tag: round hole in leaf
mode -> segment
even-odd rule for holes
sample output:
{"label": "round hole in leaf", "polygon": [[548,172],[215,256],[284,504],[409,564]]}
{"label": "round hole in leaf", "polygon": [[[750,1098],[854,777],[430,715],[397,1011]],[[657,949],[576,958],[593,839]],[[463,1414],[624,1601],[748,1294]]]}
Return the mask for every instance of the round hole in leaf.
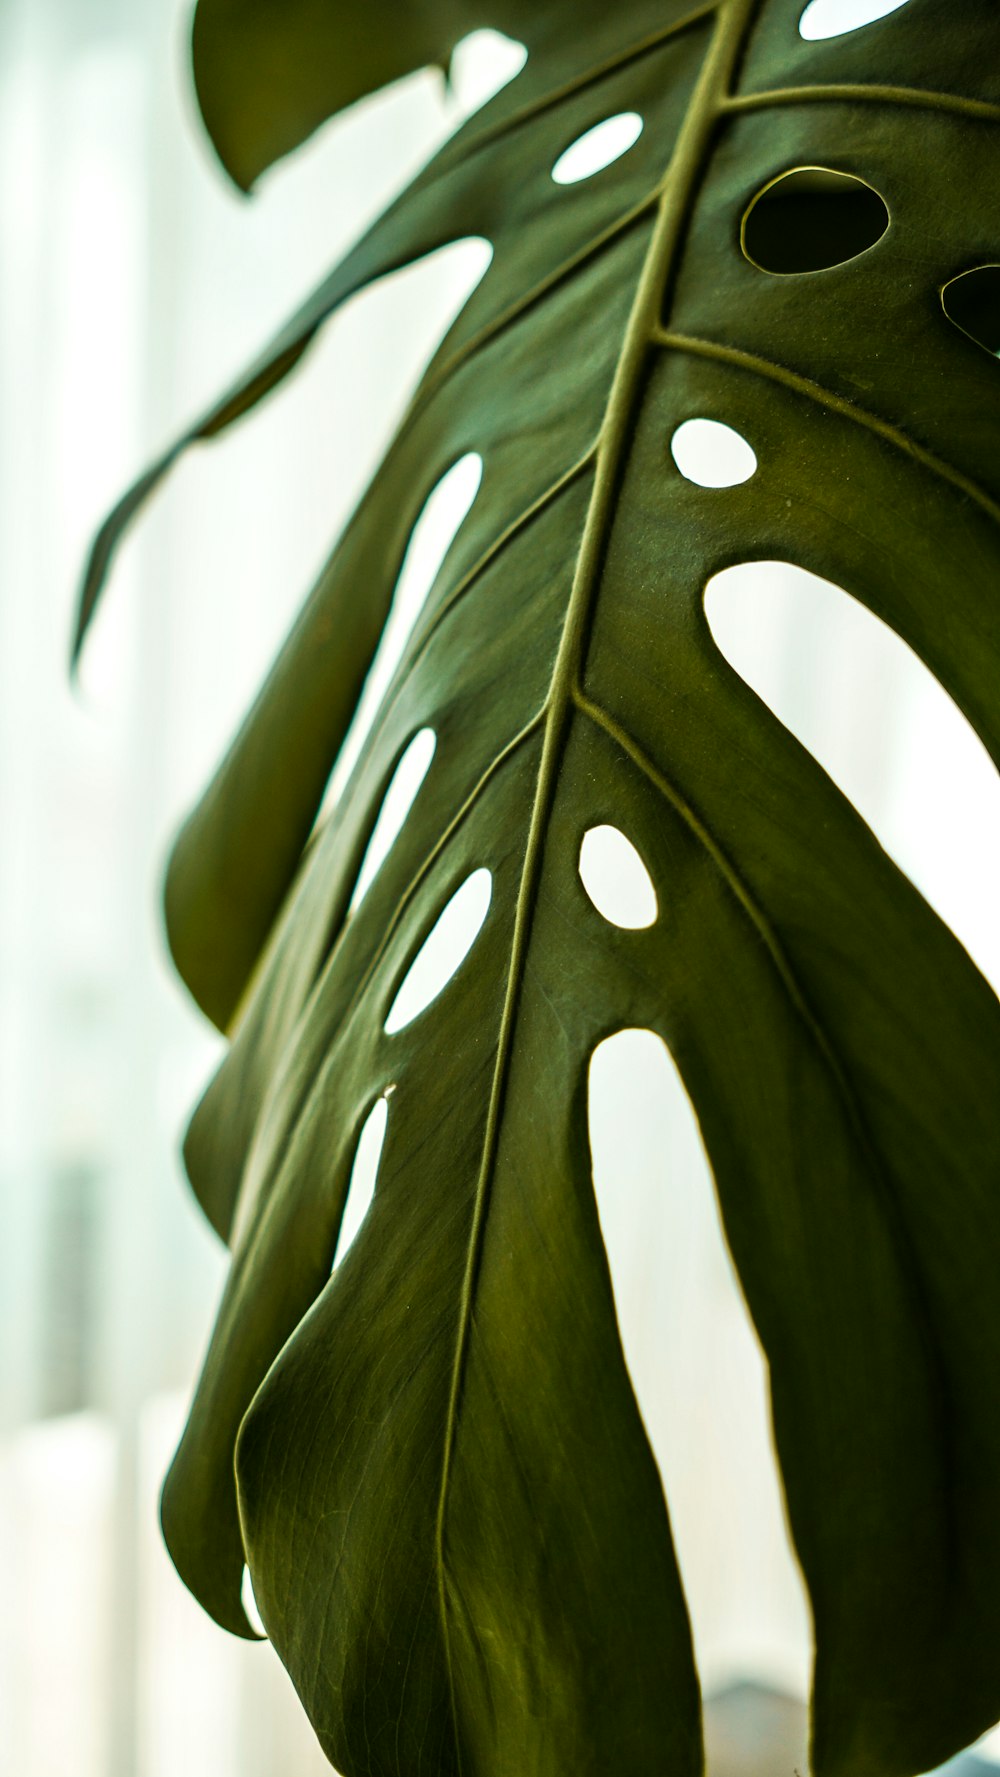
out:
{"label": "round hole in leaf", "polygon": [[809,41],[824,40],[841,36],[877,21],[900,9],[908,0],[811,0],[800,17],[799,30],[802,39]]}
{"label": "round hole in leaf", "polygon": [[953,324],[992,355],[1000,355],[1000,265],[986,265],[961,274],[945,285],[941,292],[942,306],[947,317]]}
{"label": "round hole in leaf", "polygon": [[824,168],[802,167],[790,170],[767,184],[748,205],[741,227],[741,245],[746,258],[759,269],[779,276],[822,271],[852,260],[876,244],[889,228],[889,211],[880,194],[859,177]]}
{"label": "round hole in leaf", "polygon": [[635,846],[618,828],[605,824],[590,829],[584,834],[579,857],[579,873],[587,895],[600,914],[610,923],[623,929],[636,930],[651,926],[657,918],[658,908],[656,892],[648,870]]}
{"label": "round hole in leaf", "polygon": [[387,1097],[383,1094],[372,1107],[360,1132],[342,1216],[332,1269],[337,1269],[356,1237],[372,1203],[387,1125],[388,1109]]}
{"label": "round hole in leaf", "polygon": [[553,166],[551,175],[555,183],[562,185],[573,184],[593,176],[623,156],[637,141],[643,129],[643,119],[636,112],[625,112],[609,118],[591,128],[565,149]]}
{"label": "round hole in leaf", "polygon": [[753,476],[757,468],[757,458],[752,448],[739,432],[724,423],[704,418],[692,418],[679,425],[671,439],[671,453],[678,469],[687,480],[706,488],[727,488],[742,484]]}
{"label": "round hole in leaf", "polygon": [[492,877],[489,869],[481,868],[472,873],[451,897],[412,962],[394,1000],[384,1026],[386,1034],[395,1035],[408,1025],[435,1000],[455,974],[475,943],[489,910],[492,893]]}

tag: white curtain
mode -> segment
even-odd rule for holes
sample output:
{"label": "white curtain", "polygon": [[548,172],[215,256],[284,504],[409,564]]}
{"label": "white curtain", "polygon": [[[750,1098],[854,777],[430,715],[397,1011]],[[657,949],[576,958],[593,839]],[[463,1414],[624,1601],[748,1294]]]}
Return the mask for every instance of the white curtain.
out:
{"label": "white curtain", "polygon": [[[221,1046],[176,985],[164,960],[155,900],[168,837],[215,763],[339,527],[376,462],[411,382],[469,280],[454,253],[359,302],[264,415],[182,470],[121,557],[74,694],[66,674],[74,590],[89,535],[129,478],[236,372],[452,125],[461,108],[430,74],[366,108],[348,131],[332,129],[249,205],[227,185],[199,130],[185,72],[187,19],[170,0],[4,0],[0,20],[0,779],[4,864],[0,879],[0,1297],[4,1360],[0,1428],[0,1570],[5,1576],[0,1651],[0,1772],[15,1777],[266,1777],[327,1770],[271,1649],[242,1646],[217,1630],[178,1584],[160,1545],[155,1502],[221,1285],[224,1255],[196,1212],[177,1162],[178,1136]],[[468,64],[466,105],[483,73]]]}

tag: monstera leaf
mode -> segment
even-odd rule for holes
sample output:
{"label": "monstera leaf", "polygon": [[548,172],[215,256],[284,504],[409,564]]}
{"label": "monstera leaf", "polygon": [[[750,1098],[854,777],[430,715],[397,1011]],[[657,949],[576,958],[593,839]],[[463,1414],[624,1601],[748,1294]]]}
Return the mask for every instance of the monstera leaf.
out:
{"label": "monstera leaf", "polygon": [[[276,382],[339,303],[380,275],[465,234],[493,241],[493,264],[433,360],[375,483],[353,517],[220,773],[178,840],[166,890],[172,947],[191,988],[233,1042],[192,1123],[185,1151],[195,1192],[232,1251],[231,1272],[187,1430],[164,1489],[163,1527],[180,1573],[219,1622],[245,1635],[240,1583],[247,1560],[263,1619],[331,1758],[347,1777],[695,1773],[701,1769],[698,1688],[665,1502],[623,1359],[592,1187],[586,1116],[587,1061],[609,1031],[647,1026],[669,1044],[701,1121],[730,1244],[770,1369],[775,1434],[791,1527],[815,1614],[812,1766],[819,1777],[901,1777],[936,1764],[1000,1717],[1000,1009],[973,964],[822,771],[721,658],[703,615],[705,582],[728,564],[777,556],[835,580],[905,637],[1000,758],[1000,366],[945,314],[944,286],[1000,258],[1000,23],[993,0],[915,0],[840,38],[799,33],[802,0],[433,2],[361,8],[334,0],[201,0],[194,39],[201,101],[229,166],[245,185],[332,111],[490,22],[523,36],[525,71],[461,129],[191,438],[218,432]],[[343,801],[313,833],[316,812],[385,621],[409,534],[432,487],[469,450],[484,457],[483,486],[447,557]],[[456,890],[488,873],[490,909],[467,959],[430,1009],[400,1029],[388,1013],[416,955]],[[636,931],[605,920],[580,882],[582,838],[603,823],[626,835],[655,887],[656,919]],[[430,726],[438,749],[408,820],[360,905],[351,893],[387,785],[414,732]],[[758,470],[740,486],[704,489],[677,471],[670,441],[691,417],[730,425],[752,446]],[[343,1263],[330,1272],[359,1131],[382,1096],[388,1122],[374,1203]],[[564,188],[550,169],[593,124],[626,111],[643,131],[614,167]],[[81,611],[81,636],[119,533],[177,450],[131,493],[99,537]]]}

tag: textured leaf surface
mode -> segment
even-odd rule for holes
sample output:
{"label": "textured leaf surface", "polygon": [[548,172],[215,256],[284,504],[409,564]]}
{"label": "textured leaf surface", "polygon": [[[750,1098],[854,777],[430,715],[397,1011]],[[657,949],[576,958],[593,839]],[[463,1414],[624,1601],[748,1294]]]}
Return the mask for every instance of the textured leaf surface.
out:
{"label": "textured leaf surface", "polygon": [[[263,1618],[332,1759],[347,1777],[696,1773],[701,1763],[696,1677],[664,1498],[627,1377],[594,1203],[586,1124],[586,1065],[597,1041],[622,1026],[648,1026],[669,1044],[699,1115],[735,1260],[770,1366],[776,1444],[816,1630],[812,1758],[817,1777],[902,1777],[933,1766],[1000,1717],[1000,1410],[1000,1092],[1000,1007],[962,948],[896,869],[834,785],[729,668],[713,644],[701,603],[709,576],[739,560],[781,557],[837,581],[907,639],[1000,758],[1000,365],[943,317],[940,286],[998,254],[1000,27],[992,0],[918,0],[842,39],[804,43],[790,0],[724,0],[700,10],[637,0],[612,9],[533,8],[526,71],[450,142],[192,437],[219,431],[291,366],[323,318],[366,281],[466,233],[494,241],[494,263],[448,337],[216,781],[179,840],[167,889],[172,945],[193,991],[221,1023],[240,1005],[228,1058],[195,1115],[185,1149],[195,1191],[232,1250],[232,1269],[190,1420],[164,1492],[164,1528],[179,1570],[221,1623],[246,1633],[239,1592],[245,1550]],[[386,615],[409,532],[439,476],[472,449],[485,472],[341,806],[305,843]],[[769,276],[741,253],[740,221],[756,193],[795,166],[855,174],[882,195],[892,220],[876,247],[824,272]],[[382,1028],[402,978],[452,892],[479,868],[493,873],[491,909],[471,954],[434,1005],[394,1037]],[[248,178],[339,105],[429,50],[381,45],[379,8],[363,75],[283,101],[254,145],[256,73],[225,101],[249,133],[239,164]],[[583,833],[605,822],[623,831],[653,879],[660,913],[646,930],[617,930],[587,899],[577,869]],[[438,747],[409,819],[358,909],[347,916],[353,883],[396,760],[425,725]],[[752,445],[759,469],[743,486],[707,490],[682,479],[668,449],[677,425],[695,416],[730,424]],[[202,0],[203,29],[279,27],[294,65],[320,60],[342,8],[287,10]],[[374,1204],[343,1264],[329,1277],[358,1134],[374,1101],[393,1085]],[[549,169],[586,128],[625,109],[642,115],[644,132],[623,160],[579,186],[560,189]],[[108,521],[85,592],[81,634],[118,533],[170,459]],[[412,8],[452,39],[472,18]]]}

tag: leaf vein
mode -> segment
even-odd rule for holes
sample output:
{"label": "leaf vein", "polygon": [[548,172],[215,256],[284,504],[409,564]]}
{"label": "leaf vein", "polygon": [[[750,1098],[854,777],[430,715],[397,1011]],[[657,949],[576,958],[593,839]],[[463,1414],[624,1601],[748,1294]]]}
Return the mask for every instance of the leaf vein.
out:
{"label": "leaf vein", "polygon": [[736,94],[724,100],[723,109],[731,113],[747,112],[781,106],[816,102],[870,103],[884,106],[933,110],[990,121],[1000,121],[1000,106],[987,101],[925,89],[873,84],[812,84]]}
{"label": "leaf vein", "polygon": [[938,1409],[943,1423],[937,1449],[941,1452],[943,1508],[953,1566],[957,1565],[956,1488],[954,1473],[954,1444],[950,1430],[952,1411],[950,1392],[922,1272],[889,1175],[871,1133],[855,1086],[821,1020],[811,1006],[771,920],[714,834],[674,783],[668,779],[628,730],[577,686],[574,701],[579,712],[603,731],[677,813],[714,863],[766,947],[782,984],[827,1068],[861,1154],[866,1161],[895,1240],[924,1337],[925,1357],[939,1387]]}
{"label": "leaf vein", "polygon": [[785,386],[794,392],[863,427],[904,453],[938,479],[954,487],[977,505],[995,522],[1000,524],[1000,505],[982,486],[956,467],[922,445],[900,428],[820,384],[776,362],[719,342],[658,328],[655,339],[660,346],[728,364]]}
{"label": "leaf vein", "polygon": [[611,55],[547,93],[527,103],[518,110],[485,129],[470,140],[455,139],[461,144],[463,157],[477,152],[482,148],[509,134],[613,73],[648,55],[667,42],[706,20],[717,11],[719,0],[709,1],[625,48]]}
{"label": "leaf vein", "polygon": [[592,259],[619,238],[657,206],[662,186],[658,185],[557,265],[529,290],[515,300],[448,356],[431,366],[415,393],[409,410],[400,425],[399,437],[403,436],[439,390],[459,369]]}
{"label": "leaf vein", "polygon": [[458,1773],[463,1765],[450,1641],[448,1590],[444,1543],[450,1481],[476,1288],[500,1137],[503,1108],[533,918],[540,887],[547,825],[557,790],[564,747],[573,712],[573,693],[585,655],[592,611],[614,514],[620,475],[632,441],[635,417],[664,296],[687,233],[689,207],[714,145],[722,97],[730,88],[759,0],[732,0],[723,8],[660,187],[657,215],[622,341],[601,432],[594,483],[547,702],[544,737],[517,899],[509,969],[476,1193],[449,1398],[435,1539],[441,1630],[451,1687]]}
{"label": "leaf vein", "polygon": [[[486,791],[491,781],[542,723],[546,712],[545,704],[491,762],[410,879],[400,897],[364,973],[360,977],[339,1021],[339,1029],[345,1028],[367,990],[386,953],[406,911],[434,865]],[[274,1183],[284,1165],[310,1102],[321,1090],[326,1071],[301,1068],[303,1083],[284,1122],[284,1132],[269,1157],[265,1176],[256,1187],[249,1202],[245,1200],[254,1168],[245,1169],[234,1220],[233,1246],[266,1241],[265,1227]],[[345,919],[332,942],[300,1017],[300,1028],[307,1026],[327,983],[348,923]],[[330,1059],[330,1033],[323,1021],[316,1019],[314,1041]],[[332,1231],[334,1245],[340,1223]]]}
{"label": "leaf vein", "polygon": [[[482,553],[436,608],[432,610],[424,627],[417,629],[378,710],[372,730],[358,761],[357,770],[361,769],[383,731],[390,716],[437,630],[507,547],[566,490],[578,480],[595,459],[599,443],[596,439],[577,461],[552,482],[542,494],[516,516]],[[327,832],[336,818],[335,810],[325,819],[323,830]],[[341,801],[346,801],[350,791],[348,787]],[[428,711],[428,722],[432,722],[434,716]]]}

